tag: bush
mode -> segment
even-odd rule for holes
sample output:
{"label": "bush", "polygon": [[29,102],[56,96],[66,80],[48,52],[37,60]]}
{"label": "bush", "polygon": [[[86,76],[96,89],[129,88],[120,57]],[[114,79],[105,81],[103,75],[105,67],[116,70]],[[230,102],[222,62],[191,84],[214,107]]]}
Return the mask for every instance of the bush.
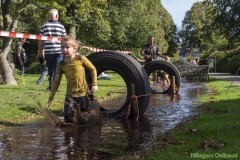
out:
{"label": "bush", "polygon": [[[240,55],[235,55],[231,58],[228,58],[228,64],[227,68],[228,72],[230,72],[232,74],[236,74],[236,71],[237,73],[239,66],[240,68]],[[240,72],[238,72],[238,75],[240,75]]]}
{"label": "bush", "polygon": [[36,62],[31,63],[29,67],[27,68],[25,72],[28,74],[41,74],[43,70],[43,67],[45,66],[41,65],[38,61]]}

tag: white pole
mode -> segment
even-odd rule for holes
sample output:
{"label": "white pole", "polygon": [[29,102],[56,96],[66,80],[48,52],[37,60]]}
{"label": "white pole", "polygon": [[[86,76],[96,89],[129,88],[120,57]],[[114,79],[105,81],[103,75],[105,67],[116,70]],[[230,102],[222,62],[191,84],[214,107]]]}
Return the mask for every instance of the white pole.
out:
{"label": "white pole", "polygon": [[215,73],[217,73],[217,66],[216,63],[217,65],[216,56],[216,50],[215,52]]}

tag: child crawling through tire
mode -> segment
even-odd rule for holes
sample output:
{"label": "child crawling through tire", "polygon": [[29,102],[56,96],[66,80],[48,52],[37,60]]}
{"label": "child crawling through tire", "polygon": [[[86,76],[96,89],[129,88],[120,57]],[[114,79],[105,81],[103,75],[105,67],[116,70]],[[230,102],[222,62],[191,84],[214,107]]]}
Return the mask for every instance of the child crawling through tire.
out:
{"label": "child crawling through tire", "polygon": [[[170,82],[168,73],[163,70],[158,70],[157,72],[157,82],[161,81],[162,80],[163,81],[163,85],[164,87],[170,85]],[[158,79],[159,77],[160,79],[159,81]]]}
{"label": "child crawling through tire", "polygon": [[[78,43],[73,37],[69,36],[63,36],[61,43],[61,51],[64,58],[58,65],[55,78],[52,86],[50,95],[48,101],[48,106],[50,106],[61,81],[62,75],[65,74],[67,81],[67,87],[65,100],[64,107],[64,121],[67,123],[73,123],[79,125],[88,125],[101,122],[100,110],[100,106],[98,104],[94,99],[93,95],[90,95],[98,90],[97,81],[97,73],[96,69],[90,61],[84,56],[75,54],[78,49]],[[91,73],[92,78],[91,91],[88,91],[88,86],[86,81],[85,72],[86,67]]]}

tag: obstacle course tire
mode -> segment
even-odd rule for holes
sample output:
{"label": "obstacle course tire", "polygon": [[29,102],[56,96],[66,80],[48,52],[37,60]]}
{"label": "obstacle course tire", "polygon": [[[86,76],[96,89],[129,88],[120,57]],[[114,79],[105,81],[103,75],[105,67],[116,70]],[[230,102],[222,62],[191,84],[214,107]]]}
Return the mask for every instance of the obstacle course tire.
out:
{"label": "obstacle course tire", "polygon": [[[114,116],[117,118],[122,118],[126,115],[130,101],[130,99],[131,98],[126,98],[132,96],[130,94],[130,85],[132,82],[135,86],[135,92],[136,96],[144,95],[148,96],[144,96],[138,97],[138,101],[139,115],[142,115],[145,111],[148,106],[150,99],[150,95],[149,95],[151,91],[147,73],[140,63],[133,58],[131,56],[122,54],[123,53],[108,51],[102,51],[104,52],[99,52],[93,53],[86,57],[93,63],[93,64],[96,68],[98,74],[107,70],[111,70],[116,72],[117,73],[122,77],[125,82],[127,89],[127,93],[125,102],[124,103],[121,108],[115,111],[114,112]],[[89,73],[86,69],[86,75],[88,84],[91,84],[90,71]]]}
{"label": "obstacle course tire", "polygon": [[144,67],[146,71],[148,76],[154,71],[157,70],[163,70],[169,74],[170,82],[171,82],[168,89],[167,89],[163,92],[158,92],[152,89],[151,88],[151,93],[156,94],[169,94],[173,93],[172,86],[172,76],[175,76],[175,84],[177,88],[179,88],[181,84],[181,76],[177,68],[171,63],[161,60],[154,60],[156,61],[152,61],[146,64]]}

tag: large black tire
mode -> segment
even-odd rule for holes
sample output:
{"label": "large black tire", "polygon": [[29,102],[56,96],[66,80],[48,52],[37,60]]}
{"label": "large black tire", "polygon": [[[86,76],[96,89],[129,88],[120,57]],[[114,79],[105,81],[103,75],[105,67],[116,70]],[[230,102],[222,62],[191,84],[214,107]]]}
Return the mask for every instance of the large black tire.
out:
{"label": "large black tire", "polygon": [[144,67],[146,71],[148,76],[154,71],[157,70],[163,70],[169,74],[170,82],[171,82],[169,86],[165,91],[161,92],[156,91],[151,88],[151,93],[156,94],[169,94],[173,93],[172,86],[172,76],[175,76],[175,84],[178,90],[180,88],[181,82],[181,76],[178,70],[172,63],[161,60],[154,60],[156,61],[152,61],[146,64]]}
{"label": "large black tire", "polygon": [[[147,74],[145,70],[140,63],[130,56],[117,52],[108,51],[104,51],[102,52],[97,52],[92,54],[86,57],[93,63],[93,64],[96,68],[98,74],[107,70],[111,70],[114,71],[120,75],[123,79],[124,80],[127,87],[127,93],[126,97],[130,97],[130,85],[132,82],[135,86],[135,92],[136,96],[144,95],[148,95],[146,96],[142,96],[138,98],[138,101],[139,115],[143,115],[145,111],[148,106],[150,99],[150,86]],[[130,103],[130,99],[126,98],[125,102],[119,110],[114,111],[114,116],[117,118],[122,118],[126,115],[129,103]],[[91,84],[91,78],[90,73],[86,71],[88,84]]]}

